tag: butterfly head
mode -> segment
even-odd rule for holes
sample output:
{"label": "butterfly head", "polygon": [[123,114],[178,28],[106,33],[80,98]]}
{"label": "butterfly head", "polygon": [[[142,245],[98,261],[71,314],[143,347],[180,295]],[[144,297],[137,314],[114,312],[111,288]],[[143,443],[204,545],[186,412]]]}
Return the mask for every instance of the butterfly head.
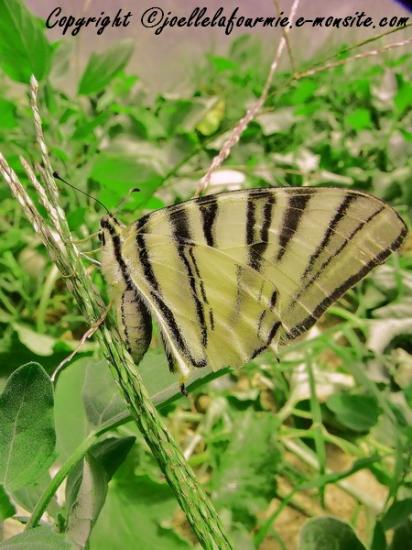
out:
{"label": "butterfly head", "polygon": [[108,283],[111,284],[117,284],[122,277],[120,268],[122,261],[122,245],[126,227],[122,224],[111,214],[107,214],[100,220],[100,230],[98,234],[98,237],[102,244],[102,270]]}

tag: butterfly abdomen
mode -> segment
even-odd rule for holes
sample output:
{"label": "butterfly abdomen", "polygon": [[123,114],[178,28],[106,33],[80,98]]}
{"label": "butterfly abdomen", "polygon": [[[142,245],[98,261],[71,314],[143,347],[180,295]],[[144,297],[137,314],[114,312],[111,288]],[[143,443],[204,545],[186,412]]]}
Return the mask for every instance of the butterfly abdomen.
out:
{"label": "butterfly abdomen", "polygon": [[139,363],[149,347],[152,335],[152,322],[150,314],[144,302],[135,288],[125,289],[117,301],[117,316],[122,338],[126,345],[127,349],[132,356],[136,364]]}

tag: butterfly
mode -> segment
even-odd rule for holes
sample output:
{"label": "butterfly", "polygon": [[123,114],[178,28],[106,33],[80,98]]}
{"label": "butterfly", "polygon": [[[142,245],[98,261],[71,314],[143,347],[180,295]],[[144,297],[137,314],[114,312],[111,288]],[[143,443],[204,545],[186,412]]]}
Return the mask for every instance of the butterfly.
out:
{"label": "butterfly", "polygon": [[393,208],[373,196],[359,191],[334,188],[261,188],[210,194],[151,212],[127,227],[110,214],[101,219],[102,269],[116,310],[121,336],[136,363],[140,362],[151,341],[153,317],[158,324],[171,371],[181,373],[182,391],[191,369],[209,366],[213,371],[226,366],[238,367],[253,359],[267,348],[287,344],[311,328],[326,309],[400,246],[407,233],[406,225]]}

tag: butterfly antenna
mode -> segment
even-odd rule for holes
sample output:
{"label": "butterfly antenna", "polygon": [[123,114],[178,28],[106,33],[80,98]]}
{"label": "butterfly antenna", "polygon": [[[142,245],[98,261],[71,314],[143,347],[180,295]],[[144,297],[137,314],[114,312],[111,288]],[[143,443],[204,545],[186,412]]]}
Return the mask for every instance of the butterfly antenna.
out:
{"label": "butterfly antenna", "polygon": [[69,186],[75,190],[79,192],[93,200],[103,208],[110,217],[112,215],[111,214],[107,207],[103,204],[100,200],[84,191],[81,190],[61,177],[58,173],[58,172],[54,171],[53,173],[53,177]]}

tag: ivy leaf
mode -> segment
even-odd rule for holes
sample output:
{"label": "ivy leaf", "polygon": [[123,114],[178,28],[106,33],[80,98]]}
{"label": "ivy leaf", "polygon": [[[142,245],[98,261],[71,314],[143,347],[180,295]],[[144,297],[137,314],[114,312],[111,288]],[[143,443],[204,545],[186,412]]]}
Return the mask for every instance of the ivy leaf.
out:
{"label": "ivy leaf", "polygon": [[330,517],[321,517],[319,518],[314,518],[306,522],[300,532],[298,550],[365,550],[365,546],[361,543],[352,529],[348,524]]}
{"label": "ivy leaf", "polygon": [[101,54],[93,53],[90,58],[81,78],[78,88],[79,95],[88,95],[97,93],[104,90],[106,87],[119,72],[122,71],[127,64],[133,52],[134,44],[132,40],[124,40],[116,43]]}
{"label": "ivy leaf", "polygon": [[51,380],[43,368],[38,363],[27,363],[12,373],[0,398],[0,481],[10,490],[16,490],[36,481],[41,474],[46,471],[53,459],[56,439],[54,427],[53,408],[53,390]]}
{"label": "ivy leaf", "polygon": [[0,67],[10,78],[16,81],[28,84],[33,73],[39,81],[44,79],[50,71],[53,48],[46,38],[44,30],[44,23],[29,12],[21,0],[15,0],[11,2],[7,0],[0,0]]}

